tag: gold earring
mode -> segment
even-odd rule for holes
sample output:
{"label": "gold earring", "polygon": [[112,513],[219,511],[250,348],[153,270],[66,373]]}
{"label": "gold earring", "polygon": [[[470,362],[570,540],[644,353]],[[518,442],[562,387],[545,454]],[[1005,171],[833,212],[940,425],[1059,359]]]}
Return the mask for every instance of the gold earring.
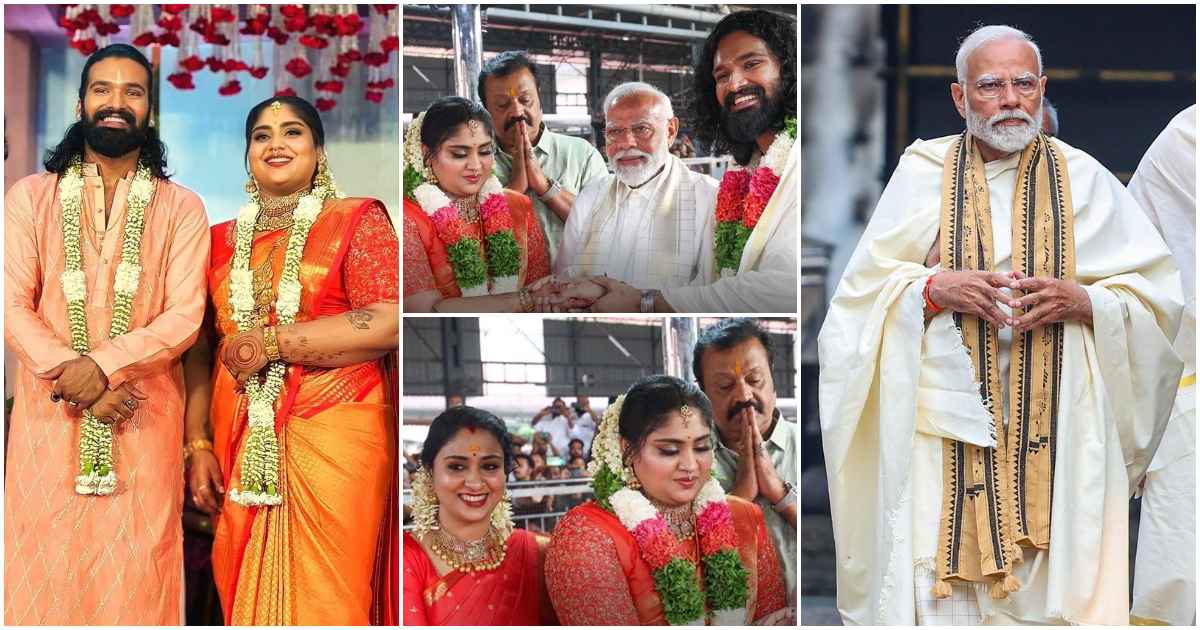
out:
{"label": "gold earring", "polygon": [[624,468],[624,476],[626,483],[626,487],[632,490],[638,490],[642,487],[640,482],[631,466],[627,464]]}
{"label": "gold earring", "polygon": [[244,188],[245,192],[249,195],[255,195],[258,191],[258,187],[256,181],[251,177],[245,184]]}
{"label": "gold earring", "polygon": [[414,525],[414,533],[418,538],[431,531],[439,528],[438,517],[439,505],[433,486],[431,474],[421,465],[414,474],[412,484],[412,513]]}
{"label": "gold earring", "polygon": [[437,186],[439,181],[432,168],[431,163],[427,162],[424,166],[423,170],[424,172],[426,182],[433,185]]}
{"label": "gold earring", "polygon": [[333,180],[328,165],[328,161],[326,156],[322,155],[319,159],[316,174],[314,178],[314,188],[333,188]]}

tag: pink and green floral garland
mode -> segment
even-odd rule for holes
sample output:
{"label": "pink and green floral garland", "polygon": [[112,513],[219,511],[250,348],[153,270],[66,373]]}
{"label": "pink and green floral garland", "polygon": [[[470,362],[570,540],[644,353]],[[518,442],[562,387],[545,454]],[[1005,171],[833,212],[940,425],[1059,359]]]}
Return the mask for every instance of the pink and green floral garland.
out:
{"label": "pink and green floral garland", "polygon": [[718,192],[715,213],[717,220],[714,238],[714,251],[718,273],[725,278],[737,273],[745,246],[779,183],[780,177],[794,143],[796,132],[796,122],[793,117],[785,120],[785,127],[776,137],[757,167],[752,166],[728,170],[723,177]]}
{"label": "pink and green floral garland", "polygon": [[463,297],[469,297],[516,292],[519,288],[520,249],[513,231],[512,212],[498,179],[493,175],[489,176],[478,194],[482,200],[480,208],[487,251],[478,239],[466,235],[466,226],[450,199],[440,188],[427,182],[431,178],[428,167],[422,165],[420,130],[424,117],[423,113],[410,124],[405,144],[405,157],[408,162],[405,168],[404,183],[405,193],[419,205],[432,221],[439,238],[446,246],[450,264]]}
{"label": "pink and green floral garland", "polygon": [[704,590],[696,576],[695,566],[684,554],[682,544],[668,526],[665,519],[641,492],[627,488],[619,453],[618,421],[623,396],[607,408],[594,447],[591,470],[598,504],[613,512],[634,538],[644,559],[649,566],[669,625],[706,625],[706,606],[711,612],[713,625],[746,625],[748,596],[748,573],[737,552],[738,538],[724,491],[716,480],[711,478],[704,484],[693,503],[704,576]]}

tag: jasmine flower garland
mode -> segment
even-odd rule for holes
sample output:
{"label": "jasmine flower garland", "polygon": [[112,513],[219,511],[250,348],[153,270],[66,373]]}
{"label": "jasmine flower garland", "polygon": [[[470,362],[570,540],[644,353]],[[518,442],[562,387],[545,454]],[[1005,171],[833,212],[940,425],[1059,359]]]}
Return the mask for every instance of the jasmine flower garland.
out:
{"label": "jasmine flower garland", "polygon": [[[60,281],[67,303],[72,349],[82,355],[91,350],[86,315],[87,279],[82,269],[81,234],[82,193],[81,157],[77,156],[58,180],[58,193],[62,214],[65,262]],[[141,270],[140,260],[141,240],[144,229],[145,212],[156,188],[146,163],[139,163],[127,195],[126,206],[127,210],[121,256],[115,275],[113,312],[110,324],[110,338],[115,338],[128,332],[131,322],[133,298],[138,288]],[[113,426],[101,422],[88,410],[84,410],[81,426],[79,451],[80,473],[75,479],[75,492],[85,495],[111,495],[115,490],[117,481],[113,459]]]}
{"label": "jasmine flower garland", "polygon": [[[234,502],[248,506],[268,506],[281,504],[282,498],[279,492],[279,456],[278,441],[275,431],[275,405],[282,390],[287,364],[281,360],[268,363],[265,380],[253,375],[244,385],[248,401],[248,434],[242,450],[240,488],[232,488],[228,494]],[[300,305],[301,286],[298,278],[303,251],[310,231],[328,198],[339,196],[333,183],[318,185],[300,199],[293,215],[293,223],[286,246],[275,306],[279,326],[293,324]],[[260,208],[256,197],[241,209],[236,220],[236,238],[230,276],[230,301],[239,332],[251,330],[259,324],[254,316],[253,273],[250,268],[250,258],[255,228]]]}

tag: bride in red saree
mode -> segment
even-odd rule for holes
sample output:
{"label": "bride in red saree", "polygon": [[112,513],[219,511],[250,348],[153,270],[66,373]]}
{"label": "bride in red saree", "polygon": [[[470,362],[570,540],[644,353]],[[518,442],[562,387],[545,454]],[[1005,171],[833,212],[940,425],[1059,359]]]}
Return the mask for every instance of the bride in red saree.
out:
{"label": "bride in red saree", "polygon": [[491,116],[481,105],[460,97],[441,97],[411,123],[406,131],[404,185],[404,308],[406,312],[518,312],[535,310],[535,294],[550,274],[550,258],[546,242],[528,196],[502,187],[492,172],[495,133]]}
{"label": "bride in red saree", "polygon": [[512,467],[511,441],[502,421],[486,411],[461,405],[444,411],[433,421],[421,454],[421,465],[412,481],[414,530],[404,534],[404,570],[403,621],[405,625],[517,626],[558,625],[544,588],[542,566],[548,537],[512,527],[510,504],[504,484]]}
{"label": "bride in red saree", "polygon": [[750,502],[725,494],[712,476],[713,413],[707,397],[694,385],[668,375],[644,377],[607,410],[593,446],[593,486],[597,498],[568,512],[555,529],[546,563],[546,583],[558,617],[566,625],[796,625],[787,603],[783,575],[759,507]]}

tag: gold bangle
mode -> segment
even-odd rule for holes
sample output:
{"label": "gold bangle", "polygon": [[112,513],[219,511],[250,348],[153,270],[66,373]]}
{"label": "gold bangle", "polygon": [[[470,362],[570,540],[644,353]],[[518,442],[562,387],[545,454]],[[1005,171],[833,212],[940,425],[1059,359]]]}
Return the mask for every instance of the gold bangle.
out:
{"label": "gold bangle", "polygon": [[189,460],[196,451],[205,450],[212,451],[214,447],[212,442],[210,440],[201,438],[201,439],[192,440],[183,447],[183,454],[185,462]]}
{"label": "gold bangle", "polygon": [[277,336],[277,328],[274,326],[266,326],[263,330],[263,336],[266,356],[269,362],[281,360]]}

